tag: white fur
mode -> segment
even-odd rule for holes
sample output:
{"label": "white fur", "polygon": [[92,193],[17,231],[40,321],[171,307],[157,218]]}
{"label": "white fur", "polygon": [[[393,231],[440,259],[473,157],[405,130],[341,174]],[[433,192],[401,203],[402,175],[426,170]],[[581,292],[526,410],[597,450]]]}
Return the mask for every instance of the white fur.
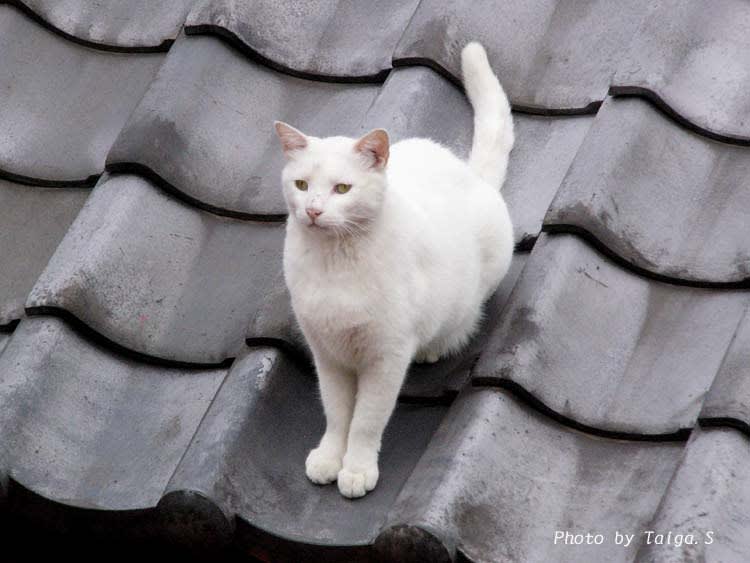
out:
{"label": "white fur", "polygon": [[[378,479],[378,456],[382,433],[394,408],[407,369],[412,359],[431,361],[456,352],[465,345],[477,327],[483,302],[492,294],[509,268],[514,246],[510,216],[499,191],[513,142],[513,130],[509,104],[480,44],[471,43],[461,53],[465,86],[475,111],[475,136],[469,163],[463,162],[447,149],[428,139],[408,139],[392,145],[387,166],[387,136],[382,132],[360,144],[373,151],[356,151],[354,138],[309,138],[283,124],[276,125],[290,159],[281,176],[289,212],[284,253],[284,271],[296,317],[314,356],[327,423],[325,434],[307,458],[306,471],[311,481],[322,484],[337,480],[341,494],[358,498],[374,488]],[[332,190],[338,182],[353,185],[345,195]],[[312,226],[306,208],[323,211]],[[300,191],[294,183],[301,178],[308,182],[308,191]]]}

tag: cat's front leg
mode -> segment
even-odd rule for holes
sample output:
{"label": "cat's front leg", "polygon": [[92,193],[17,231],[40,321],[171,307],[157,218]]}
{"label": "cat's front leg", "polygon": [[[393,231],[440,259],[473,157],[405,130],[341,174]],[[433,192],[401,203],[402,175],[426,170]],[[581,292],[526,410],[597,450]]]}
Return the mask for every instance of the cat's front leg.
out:
{"label": "cat's front leg", "polygon": [[398,395],[412,356],[412,349],[397,353],[389,353],[387,358],[373,362],[358,373],[358,385],[356,403],[349,431],[346,453],[343,460],[343,466],[338,475],[338,488],[342,495],[351,498],[361,497],[374,488],[379,478],[378,458],[383,432],[395,407]]}
{"label": "cat's front leg", "polygon": [[316,355],[315,361],[322,401],[326,418],[326,430],[318,446],[310,451],[305,464],[307,477],[316,484],[326,484],[335,481],[342,466],[342,459],[345,454],[349,429],[355,402],[356,386],[356,380],[355,375],[344,370]]}

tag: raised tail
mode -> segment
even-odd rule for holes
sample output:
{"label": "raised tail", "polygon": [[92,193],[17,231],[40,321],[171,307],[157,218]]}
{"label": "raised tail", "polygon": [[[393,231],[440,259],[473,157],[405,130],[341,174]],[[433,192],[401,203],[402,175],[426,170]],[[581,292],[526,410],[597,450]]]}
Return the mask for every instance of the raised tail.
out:
{"label": "raised tail", "polygon": [[474,133],[469,165],[479,176],[492,185],[500,189],[505,179],[509,155],[514,143],[513,123],[509,101],[490,65],[484,48],[478,42],[471,42],[465,46],[461,54],[462,62],[463,83],[474,110]]}

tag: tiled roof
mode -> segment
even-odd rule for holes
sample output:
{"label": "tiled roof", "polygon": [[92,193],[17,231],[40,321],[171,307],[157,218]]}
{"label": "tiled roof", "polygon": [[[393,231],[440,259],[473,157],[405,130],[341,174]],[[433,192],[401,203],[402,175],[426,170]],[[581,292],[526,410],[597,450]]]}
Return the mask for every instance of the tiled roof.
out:
{"label": "tiled roof", "polygon": [[[0,4],[0,476],[0,515],[34,534],[56,533],[131,543],[154,541],[217,553],[229,545],[244,557],[273,561],[750,561],[750,311],[750,126],[747,121],[750,5],[740,0],[720,0],[709,11],[685,0],[567,3],[550,0],[519,1],[290,2],[210,0],[26,2]],[[510,273],[487,305],[482,329],[463,354],[434,365],[413,365],[384,438],[379,486],[355,502],[306,479],[303,462],[325,424],[308,352],[293,319],[281,268],[285,208],[278,183],[282,157],[271,124],[278,118],[316,135],[354,135],[381,126],[395,139],[427,135],[466,157],[471,144],[473,113],[459,86],[458,52],[469,40],[481,40],[513,103],[516,139],[503,192],[514,220],[517,249]],[[553,541],[555,530],[609,534],[602,545],[562,545]],[[697,535],[699,545],[646,545],[645,530]],[[615,530],[638,536],[627,548],[613,543]]]}

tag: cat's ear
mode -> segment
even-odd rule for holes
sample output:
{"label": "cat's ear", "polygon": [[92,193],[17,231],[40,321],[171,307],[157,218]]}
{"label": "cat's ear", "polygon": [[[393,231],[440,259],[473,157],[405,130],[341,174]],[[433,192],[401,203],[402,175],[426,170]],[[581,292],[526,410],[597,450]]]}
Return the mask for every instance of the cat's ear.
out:
{"label": "cat's ear", "polygon": [[291,157],[293,152],[303,149],[309,144],[306,136],[298,130],[291,126],[281,121],[275,121],[274,123],[277,134],[282,144],[283,151],[287,157]]}
{"label": "cat's ear", "polygon": [[375,129],[358,140],[355,145],[355,151],[365,156],[370,167],[380,170],[384,169],[387,163],[389,155],[389,138],[387,132],[382,129]]}

